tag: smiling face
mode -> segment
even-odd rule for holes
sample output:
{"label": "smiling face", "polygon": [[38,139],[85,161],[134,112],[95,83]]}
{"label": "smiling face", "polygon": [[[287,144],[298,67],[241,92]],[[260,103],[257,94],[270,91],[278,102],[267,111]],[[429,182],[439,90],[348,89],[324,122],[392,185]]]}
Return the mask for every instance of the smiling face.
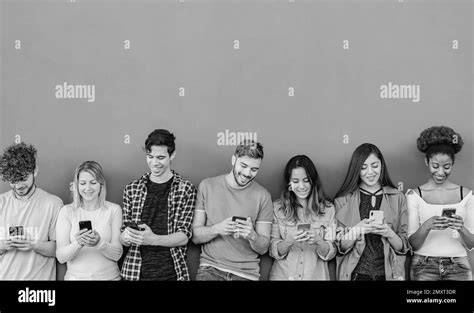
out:
{"label": "smiling face", "polygon": [[149,168],[152,176],[157,177],[161,177],[170,171],[170,165],[175,156],[175,151],[170,156],[168,152],[168,147],[163,145],[158,146],[154,145],[155,146],[151,146],[151,150],[146,153],[146,161]]}
{"label": "smiling face", "polygon": [[300,167],[293,169],[291,175],[290,179],[290,183],[291,189],[299,200],[304,200],[308,198],[311,192],[311,187],[312,187],[309,179],[304,168]]}
{"label": "smiling face", "polygon": [[101,184],[97,180],[90,172],[86,171],[82,171],[79,175],[78,180],[78,190],[81,197],[84,202],[96,201],[99,196],[101,189]]}
{"label": "smiling face", "polygon": [[439,153],[431,156],[428,161],[425,160],[430,172],[431,178],[435,184],[440,185],[444,183],[448,178],[451,172],[453,166],[453,162],[452,158],[448,155],[443,153]]}
{"label": "smiling face", "polygon": [[375,154],[371,154],[365,161],[362,167],[360,172],[361,186],[363,188],[372,187],[376,187],[380,185],[380,178],[381,170],[382,166],[381,161]]}
{"label": "smiling face", "polygon": [[238,158],[234,155],[232,158],[232,164],[233,166],[232,171],[234,179],[238,186],[243,187],[247,186],[256,176],[260,167],[262,159],[257,159],[246,156],[243,156]]}

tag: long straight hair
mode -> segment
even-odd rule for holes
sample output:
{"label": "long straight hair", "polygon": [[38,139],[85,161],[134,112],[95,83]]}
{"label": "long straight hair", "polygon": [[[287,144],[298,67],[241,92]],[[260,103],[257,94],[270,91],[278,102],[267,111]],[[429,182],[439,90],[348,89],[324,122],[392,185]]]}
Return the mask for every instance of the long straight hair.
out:
{"label": "long straight hair", "polygon": [[382,187],[387,186],[391,187],[396,188],[391,179],[390,178],[387,168],[386,163],[381,152],[379,148],[372,144],[368,143],[364,143],[357,147],[353,153],[351,159],[344,181],[339,190],[336,194],[335,198],[339,197],[344,196],[357,190],[361,182],[360,175],[361,170],[364,163],[371,154],[374,154],[381,162],[381,171],[379,181]]}
{"label": "long straight hair", "polygon": [[72,206],[76,209],[83,205],[83,201],[82,197],[79,192],[79,177],[80,173],[85,171],[89,173],[100,183],[101,187],[98,197],[99,199],[99,208],[105,207],[106,195],[106,183],[102,168],[100,164],[94,161],[86,161],[77,167],[74,173],[74,178],[72,194],[73,201]]}
{"label": "long straight hair", "polygon": [[330,205],[327,197],[324,192],[321,180],[314,164],[309,157],[302,155],[297,155],[290,159],[285,167],[284,176],[284,189],[280,198],[282,205],[280,210],[287,221],[292,221],[297,222],[298,220],[297,209],[303,207],[298,201],[295,193],[289,190],[291,176],[293,169],[300,168],[304,169],[311,186],[311,190],[308,197],[308,210],[306,214],[317,216],[324,215],[326,207]]}

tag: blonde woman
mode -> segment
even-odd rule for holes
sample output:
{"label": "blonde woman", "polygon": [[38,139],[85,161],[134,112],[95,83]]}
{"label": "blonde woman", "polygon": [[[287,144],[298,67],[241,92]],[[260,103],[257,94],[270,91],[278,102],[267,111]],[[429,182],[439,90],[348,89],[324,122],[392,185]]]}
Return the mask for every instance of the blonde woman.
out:
{"label": "blonde woman", "polygon": [[106,201],[106,184],[102,168],[96,161],[86,161],[77,168],[74,175],[73,202],[63,207],[59,215],[56,227],[57,231],[57,246],[56,255],[60,263],[68,262],[65,280],[120,280],[120,274],[117,262],[122,254],[122,246],[119,239],[122,222],[122,213],[119,205]]}

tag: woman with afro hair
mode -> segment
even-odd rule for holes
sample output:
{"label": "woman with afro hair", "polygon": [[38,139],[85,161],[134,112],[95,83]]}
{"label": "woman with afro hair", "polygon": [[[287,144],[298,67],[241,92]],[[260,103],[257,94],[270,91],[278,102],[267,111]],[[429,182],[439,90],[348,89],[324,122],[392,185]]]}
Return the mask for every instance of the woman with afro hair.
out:
{"label": "woman with afro hair", "polygon": [[422,132],[417,140],[417,146],[420,151],[425,154],[425,162],[429,175],[429,181],[413,190],[407,190],[407,201],[409,217],[408,237],[414,254],[411,261],[410,276],[412,280],[472,280],[471,267],[467,255],[467,250],[471,250],[474,246],[474,203],[471,190],[453,183],[448,179],[454,167],[455,155],[461,150],[463,143],[461,136],[452,129],[444,126],[435,126],[427,129]]}

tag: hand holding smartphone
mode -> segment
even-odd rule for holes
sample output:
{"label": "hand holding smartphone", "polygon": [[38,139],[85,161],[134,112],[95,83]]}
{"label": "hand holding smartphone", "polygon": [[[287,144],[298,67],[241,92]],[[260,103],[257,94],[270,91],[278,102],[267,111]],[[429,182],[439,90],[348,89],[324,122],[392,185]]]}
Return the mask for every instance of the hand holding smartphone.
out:
{"label": "hand holding smartphone", "polygon": [[[232,219],[233,222],[235,222],[239,220],[241,220],[246,221],[247,219],[246,217],[238,216],[233,216]],[[233,237],[237,239],[238,237],[239,239],[239,234],[236,230],[233,235]]]}

